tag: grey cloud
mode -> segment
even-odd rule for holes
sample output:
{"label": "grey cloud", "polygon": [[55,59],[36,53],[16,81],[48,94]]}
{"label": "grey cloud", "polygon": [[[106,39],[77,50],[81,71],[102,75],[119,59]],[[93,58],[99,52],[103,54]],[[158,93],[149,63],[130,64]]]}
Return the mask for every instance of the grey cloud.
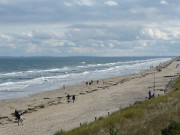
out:
{"label": "grey cloud", "polygon": [[74,24],[70,26],[67,28],[72,29],[103,29],[109,27],[107,25],[101,24],[97,25],[99,24],[90,24],[92,25],[86,24]]}
{"label": "grey cloud", "polygon": [[98,25],[82,25],[78,24],[80,25],[74,25],[72,26],[74,29],[67,32],[66,34],[69,39],[74,40],[85,40],[89,39],[104,40],[104,41],[109,40],[114,40],[125,41],[136,40],[137,34],[138,36],[142,28],[140,27],[142,26],[130,26],[132,27],[126,26],[116,26]]}
{"label": "grey cloud", "polygon": [[[102,20],[111,21],[124,20],[128,19],[130,20],[134,19],[141,20],[151,19],[153,22],[153,19],[158,18],[164,19],[169,18],[173,18],[179,16],[178,5],[178,1],[176,0],[172,2],[168,2],[169,4],[164,9],[164,5],[160,3],[160,1],[153,0],[153,1],[136,0],[132,1],[131,0],[127,1],[113,1],[118,4],[119,5],[113,7],[107,6],[103,3],[105,2],[114,3],[112,1],[98,0],[100,1],[84,0],[71,0],[67,1],[63,0],[62,1],[56,0],[52,1],[44,0],[45,1],[40,0],[34,1],[27,0],[25,1],[21,0],[17,0],[12,2],[8,1],[7,0],[6,4],[0,3],[0,12],[1,10],[0,19],[1,17],[0,23],[40,23],[57,22],[55,23],[62,22],[70,22],[75,21],[73,22],[90,21],[104,21]],[[75,4],[75,6],[66,6],[65,3],[69,3]]]}
{"label": "grey cloud", "polygon": [[[175,0],[171,1],[167,0],[154,0],[150,1],[138,0],[128,0],[124,1],[110,0],[56,0],[52,1],[44,0],[16,0],[12,1],[8,0],[0,1],[0,22],[1,26],[0,39],[0,55],[5,55],[9,54],[14,55],[55,55],[59,56],[76,55],[130,55],[156,55],[166,53],[170,55],[174,53],[178,54],[177,49],[179,49],[180,29],[178,18],[180,17],[179,0]],[[3,28],[6,24],[7,29]],[[18,27],[22,29],[18,31]],[[57,25],[63,25],[60,27]]]}
{"label": "grey cloud", "polygon": [[133,25],[129,26],[123,25],[110,26],[106,25],[94,25],[96,24],[91,25],[77,24],[70,27],[66,27],[69,29],[62,35],[56,32],[44,31],[33,31],[16,34],[0,34],[0,47],[6,49],[13,51],[22,50],[22,52],[26,52],[27,54],[40,55],[46,54],[53,55],[76,55],[79,51],[79,55],[82,55],[90,53],[88,48],[91,48],[91,54],[98,55],[96,54],[103,55],[105,49],[109,50],[110,52],[116,49],[122,52],[132,51],[136,51],[135,55],[137,52],[146,54],[146,52],[152,51],[151,55],[155,53],[159,54],[163,51],[174,51],[170,48],[170,44],[177,46],[177,42],[179,42],[180,32],[173,30],[177,28],[171,27],[165,28],[159,25],[149,26],[141,26]]}

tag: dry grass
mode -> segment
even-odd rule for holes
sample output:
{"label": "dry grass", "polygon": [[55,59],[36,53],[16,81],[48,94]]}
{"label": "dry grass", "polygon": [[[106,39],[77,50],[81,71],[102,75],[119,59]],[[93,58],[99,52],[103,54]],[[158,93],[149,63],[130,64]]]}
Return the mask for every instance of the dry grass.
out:
{"label": "dry grass", "polygon": [[117,128],[118,130],[118,135],[161,135],[161,129],[167,127],[172,120],[176,120],[176,121],[180,122],[180,77],[173,82],[173,89],[174,91],[166,95],[139,103],[121,110],[103,119],[101,118],[100,120],[87,124],[82,125],[81,127],[68,132],[63,132],[59,131],[54,135],[101,135],[101,134],[105,135],[109,135],[109,129],[112,128],[116,130]]}

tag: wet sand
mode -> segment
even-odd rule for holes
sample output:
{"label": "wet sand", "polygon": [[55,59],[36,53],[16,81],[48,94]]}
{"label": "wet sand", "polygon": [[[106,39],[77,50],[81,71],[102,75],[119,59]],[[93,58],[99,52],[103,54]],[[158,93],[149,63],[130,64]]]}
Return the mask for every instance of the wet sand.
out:
{"label": "wet sand", "polygon": [[[176,64],[180,64],[180,61],[173,60],[159,65],[159,67],[155,69],[155,68],[144,70],[137,74],[132,74],[128,75],[102,79],[101,79],[97,85],[97,80],[93,80],[92,84],[87,86],[85,82],[76,85],[67,87],[64,89],[60,89],[56,90],[33,95],[29,97],[25,98],[13,99],[4,100],[0,101],[0,135],[53,135],[56,131],[61,130],[69,130],[76,127],[80,127],[80,123],[88,123],[95,120],[95,118],[104,117],[108,115],[108,111],[111,115],[111,113],[125,107],[135,103],[136,101],[140,101],[147,100],[149,89],[153,94],[154,90],[154,71],[155,73],[155,96],[162,95],[170,91],[166,86],[170,80],[176,78],[180,73],[180,67],[176,68]],[[12,113],[14,113],[14,109],[17,109],[21,112],[25,112],[23,115],[24,121],[24,125],[19,127]],[[67,94],[76,95],[76,99],[74,103],[70,100],[69,104],[66,99]]]}

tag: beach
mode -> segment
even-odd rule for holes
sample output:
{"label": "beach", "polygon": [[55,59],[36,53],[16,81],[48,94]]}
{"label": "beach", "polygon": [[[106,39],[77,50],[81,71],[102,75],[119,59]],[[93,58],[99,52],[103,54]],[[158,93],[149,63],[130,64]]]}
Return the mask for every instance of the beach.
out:
{"label": "beach", "polygon": [[[180,75],[180,68],[175,66],[180,63],[179,61],[173,60],[165,63],[161,64],[156,68],[152,68],[145,70],[141,71],[140,73],[114,77],[108,78],[100,79],[97,84],[97,80],[93,80],[93,83],[90,85],[86,85],[86,82],[82,82],[76,85],[70,86],[65,87],[65,89],[59,89],[55,90],[32,95],[32,96],[24,98],[10,99],[0,101],[0,135],[29,135],[27,134],[36,135],[53,135],[56,131],[61,130],[69,130],[79,126],[84,123],[88,123],[97,119],[101,117],[106,117],[110,112],[110,114],[120,109],[124,108],[133,104],[138,101],[148,100],[148,95],[149,89],[153,94],[154,90],[154,83],[155,85],[155,97],[163,95],[170,91],[166,87],[169,82]],[[25,112],[22,116],[24,119],[23,126],[17,124],[13,115],[15,109],[17,109],[21,112]],[[75,95],[76,99],[73,104],[72,99],[68,104],[66,94]]]}

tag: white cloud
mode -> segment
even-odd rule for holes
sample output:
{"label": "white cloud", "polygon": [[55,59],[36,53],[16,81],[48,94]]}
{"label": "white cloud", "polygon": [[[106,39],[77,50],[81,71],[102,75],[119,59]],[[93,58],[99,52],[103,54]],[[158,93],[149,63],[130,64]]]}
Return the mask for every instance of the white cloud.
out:
{"label": "white cloud", "polygon": [[169,33],[164,32],[157,28],[145,28],[142,32],[143,35],[146,35],[153,39],[159,39],[168,40],[169,39],[168,34]]}
{"label": "white cloud", "polygon": [[114,45],[115,44],[111,43],[110,42],[109,47],[113,48],[111,47],[114,47]]}
{"label": "white cloud", "polygon": [[145,42],[143,42],[143,46],[146,47],[147,45],[147,43]]}
{"label": "white cloud", "polygon": [[33,54],[34,53],[39,52],[39,48],[38,50],[37,45],[31,44],[29,44],[27,49],[27,53]]}
{"label": "white cloud", "polygon": [[92,6],[96,3],[92,0],[74,0],[74,3],[80,6]]}
{"label": "white cloud", "polygon": [[[170,1],[166,0],[155,1],[133,0],[126,0],[122,1],[112,0],[61,0],[54,2],[47,0],[12,0],[0,0],[0,12],[1,10],[0,19],[0,37],[1,55],[8,55],[8,52],[13,52],[13,55],[53,55],[57,56],[79,55],[132,55],[137,55],[156,54],[152,50],[157,46],[162,46],[171,52],[177,51],[180,41],[180,21],[177,20],[180,16],[179,11],[179,1],[177,0],[172,1],[170,6]],[[165,9],[163,5],[168,5]],[[136,47],[136,51],[132,49]],[[141,48],[140,52],[137,48]]]}
{"label": "white cloud", "polygon": [[64,1],[66,2],[64,2],[65,5],[70,7],[74,5],[73,4],[69,2]]}
{"label": "white cloud", "polygon": [[0,34],[0,39],[8,41],[12,41],[14,39],[13,36],[6,34]]}
{"label": "white cloud", "polygon": [[103,2],[107,5],[110,6],[117,6],[119,4],[117,2],[113,1],[112,1]]}
{"label": "white cloud", "polygon": [[101,47],[104,47],[104,44],[100,44]]}
{"label": "white cloud", "polygon": [[72,52],[76,54],[78,53],[85,54],[86,55],[95,51],[94,48],[88,47],[73,47],[69,50]]}
{"label": "white cloud", "polygon": [[60,41],[56,39],[50,39],[41,41],[44,45],[55,47],[60,47],[64,46],[64,42],[62,41]]}
{"label": "white cloud", "polygon": [[29,37],[33,37],[33,33],[31,31],[26,33],[24,32],[21,34],[24,36]]}
{"label": "white cloud", "polygon": [[167,4],[169,3],[164,0],[160,1],[160,3],[164,5],[169,5]]}

